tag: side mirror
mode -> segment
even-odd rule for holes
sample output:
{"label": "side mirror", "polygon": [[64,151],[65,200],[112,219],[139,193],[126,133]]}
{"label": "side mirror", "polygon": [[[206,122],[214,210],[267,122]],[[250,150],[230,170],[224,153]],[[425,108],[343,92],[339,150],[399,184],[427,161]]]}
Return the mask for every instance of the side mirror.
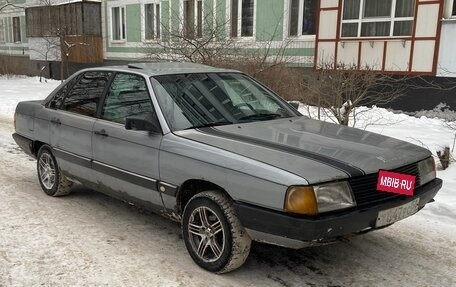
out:
{"label": "side mirror", "polygon": [[154,133],[161,133],[161,129],[158,124],[156,120],[154,120],[154,118],[149,112],[148,114],[128,117],[126,119],[125,125],[125,129],[129,130],[148,131]]}
{"label": "side mirror", "polygon": [[288,103],[294,108],[297,110],[298,110],[299,106],[299,102],[295,101],[289,101]]}

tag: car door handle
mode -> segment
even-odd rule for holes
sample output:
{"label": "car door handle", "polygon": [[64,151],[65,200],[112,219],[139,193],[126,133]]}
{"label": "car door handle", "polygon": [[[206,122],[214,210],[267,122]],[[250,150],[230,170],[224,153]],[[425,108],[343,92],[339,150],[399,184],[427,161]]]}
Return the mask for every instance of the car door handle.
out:
{"label": "car door handle", "polygon": [[50,122],[58,125],[61,125],[61,123],[60,119],[56,118],[52,118]]}
{"label": "car door handle", "polygon": [[95,131],[94,133],[95,135],[99,135],[102,136],[107,137],[109,136],[104,129],[103,129],[99,131]]}

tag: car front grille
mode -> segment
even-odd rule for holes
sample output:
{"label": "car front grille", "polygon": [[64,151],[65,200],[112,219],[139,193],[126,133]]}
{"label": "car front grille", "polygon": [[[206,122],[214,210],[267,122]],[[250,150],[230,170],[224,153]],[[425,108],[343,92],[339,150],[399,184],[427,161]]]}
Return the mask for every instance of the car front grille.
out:
{"label": "car front grille", "polygon": [[[371,174],[349,179],[349,183],[351,187],[358,207],[365,206],[392,199],[397,198],[403,196],[398,194],[387,192],[378,191],[377,189],[378,171],[377,173]],[[415,184],[415,188],[420,187],[420,180],[418,168],[418,163],[414,163],[399,168],[390,170],[390,171],[412,175],[416,176]]]}

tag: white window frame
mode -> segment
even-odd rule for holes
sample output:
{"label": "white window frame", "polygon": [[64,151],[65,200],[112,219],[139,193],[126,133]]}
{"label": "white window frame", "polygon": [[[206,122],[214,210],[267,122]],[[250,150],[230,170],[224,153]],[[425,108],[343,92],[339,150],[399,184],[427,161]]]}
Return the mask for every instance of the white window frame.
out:
{"label": "white window frame", "polygon": [[[143,42],[150,42],[160,40],[162,37],[162,8],[161,1],[159,0],[154,0],[156,1],[151,1],[143,3],[141,6],[141,38]],[[154,15],[153,30],[154,28],[154,35],[153,39],[146,39],[146,5],[153,5]],[[160,21],[158,24],[159,26],[157,30],[157,12],[156,5],[160,5],[160,9],[159,13]],[[159,35],[157,38],[157,32],[159,29]]]}
{"label": "white window frame", "polygon": [[238,0],[237,22],[237,32],[236,37],[232,37],[231,34],[232,27],[231,24],[231,16],[232,18],[231,10],[232,0],[227,0],[227,19],[229,19],[228,32],[228,36],[233,38],[250,40],[255,39],[256,35],[256,22],[257,4],[257,0],[253,0],[253,19],[252,36],[243,36],[241,35],[242,27],[242,2],[245,0]]}
{"label": "white window frame", "polygon": [[[360,0],[360,7],[358,19],[345,20],[341,18],[340,33],[342,39],[349,38],[376,38],[389,37],[393,38],[398,37],[402,38],[405,37],[410,37],[413,35],[399,36],[393,36],[394,30],[394,26],[395,22],[412,21],[412,26],[414,19],[414,15],[410,17],[395,17],[396,5],[396,0],[392,0],[391,8],[390,17],[379,17],[363,18],[365,0]],[[372,23],[375,22],[389,22],[391,23],[390,27],[390,31],[389,35],[385,36],[361,36],[361,29],[363,23]],[[347,37],[342,37],[342,26],[346,23],[358,23],[358,27],[357,36]],[[345,2],[344,0],[341,11],[342,15],[340,16],[343,17],[343,14]],[[414,5],[417,5],[416,1]]]}
{"label": "white window frame", "polygon": [[[109,24],[110,28],[110,38],[111,42],[116,43],[125,43],[127,39],[127,35],[126,14],[126,7],[125,5],[123,6],[112,6],[109,8],[110,18]],[[119,13],[122,14],[121,11],[124,10],[123,17],[120,17],[122,15],[119,15],[119,18],[120,23],[119,27],[120,31],[120,39],[114,39],[113,26],[114,14],[113,12],[115,8],[119,8]],[[123,26],[125,27],[125,31],[122,31]]]}
{"label": "white window frame", "polygon": [[[19,16],[14,16],[11,18],[12,32],[12,42],[15,43],[21,43],[22,41],[22,32],[21,21],[21,17]],[[14,19],[17,18],[18,20],[18,26],[17,26],[19,30],[19,39],[14,39],[15,37],[16,32],[14,28],[15,28],[14,23]]]}
{"label": "white window frame", "polygon": [[[291,12],[290,14],[291,8],[292,0],[286,0],[286,6],[285,4],[286,13],[284,13],[286,25],[284,25],[286,29],[285,32],[286,38],[295,39],[311,39],[315,38],[317,30],[316,32],[315,30],[315,34],[302,35],[302,25],[304,16],[303,14],[304,0],[299,0],[299,5],[298,24],[298,28],[297,35],[290,35],[291,21]],[[315,11],[315,16],[317,16],[318,11]],[[315,0],[318,1],[320,0]],[[316,26],[316,22],[315,25]]]}

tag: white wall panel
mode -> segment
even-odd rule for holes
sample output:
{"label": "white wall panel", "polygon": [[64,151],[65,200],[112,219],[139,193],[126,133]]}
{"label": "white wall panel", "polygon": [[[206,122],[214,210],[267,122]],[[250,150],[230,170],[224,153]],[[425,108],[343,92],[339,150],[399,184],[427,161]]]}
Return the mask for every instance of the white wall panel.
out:
{"label": "white wall panel", "polygon": [[321,0],[320,4],[320,8],[329,8],[338,7],[338,2],[340,1],[336,0]]}
{"label": "white wall panel", "polygon": [[385,71],[408,71],[410,55],[411,47],[411,41],[390,41],[387,45],[386,57],[385,64]]}
{"label": "white wall panel", "polygon": [[318,45],[317,64],[317,68],[324,66],[326,67],[329,63],[334,63],[335,57],[335,42],[319,42]]}
{"label": "white wall panel", "polygon": [[442,22],[441,38],[439,55],[437,67],[437,74],[441,76],[447,76],[456,77],[456,39],[455,41],[456,33],[456,19],[454,20],[450,20]]}
{"label": "white wall panel", "polygon": [[320,15],[319,26],[319,39],[334,39],[336,38],[337,26],[337,17],[338,11],[336,10],[329,10],[327,11],[321,11]]}
{"label": "white wall panel", "polygon": [[361,52],[360,69],[367,69],[365,68],[376,70],[381,70],[383,58],[384,43],[383,41],[373,42],[362,42]]}
{"label": "white wall panel", "polygon": [[420,5],[418,9],[417,20],[416,33],[416,37],[435,37],[437,32],[437,27],[439,11],[439,4],[428,4],[426,5]]}
{"label": "white wall panel", "polygon": [[412,71],[423,72],[431,72],[432,70],[434,54],[435,41],[429,40],[431,41],[416,41],[415,43],[414,50],[412,67]]}
{"label": "white wall panel", "polygon": [[31,60],[52,61],[61,61],[60,41],[60,37],[48,37],[44,38],[38,37],[28,37],[29,51],[30,51],[29,55]]}
{"label": "white wall panel", "polygon": [[358,49],[359,45],[358,42],[339,42],[338,47],[337,63],[338,65],[342,65],[346,67],[351,67],[353,66],[357,67],[358,57]]}

